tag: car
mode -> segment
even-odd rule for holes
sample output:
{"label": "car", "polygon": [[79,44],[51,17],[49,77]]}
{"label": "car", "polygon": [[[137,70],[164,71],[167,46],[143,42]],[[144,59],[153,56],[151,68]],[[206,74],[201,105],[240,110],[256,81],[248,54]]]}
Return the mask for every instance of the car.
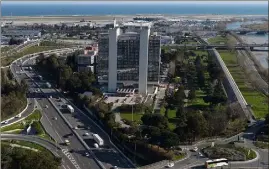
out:
{"label": "car", "polygon": [[57,120],[57,117],[52,118],[55,120]]}
{"label": "car", "polygon": [[85,156],[88,157],[89,157],[89,153],[87,152],[85,152]]}
{"label": "car", "polygon": [[174,167],[174,163],[170,162],[169,162],[166,167],[169,168]]}
{"label": "car", "polygon": [[72,133],[64,135],[64,138],[68,138],[74,135],[75,134]]}
{"label": "car", "polygon": [[46,105],[45,108],[48,108],[48,105]]}
{"label": "car", "polygon": [[7,119],[5,122],[4,120],[4,124],[8,124],[8,123]]}
{"label": "car", "polygon": [[85,132],[87,133],[84,133],[84,136],[89,136],[89,133]]}
{"label": "car", "polygon": [[73,153],[75,151],[72,149],[68,151],[71,153]]}
{"label": "car", "polygon": [[204,157],[204,155],[200,152],[198,153],[200,157]]}
{"label": "car", "polygon": [[197,146],[196,148],[195,146],[192,150],[192,151],[197,152],[198,150]]}
{"label": "car", "polygon": [[96,143],[93,144],[95,148],[99,148],[99,145]]}
{"label": "car", "polygon": [[3,121],[3,122],[0,123],[2,124],[7,124],[7,121]]}
{"label": "car", "polygon": [[75,130],[79,130],[78,129],[77,125],[76,127],[74,127]]}
{"label": "car", "polygon": [[112,169],[118,169],[118,167],[117,166],[113,166],[113,167],[110,168]]}
{"label": "car", "polygon": [[19,118],[21,117],[21,114],[19,114],[14,117]]}

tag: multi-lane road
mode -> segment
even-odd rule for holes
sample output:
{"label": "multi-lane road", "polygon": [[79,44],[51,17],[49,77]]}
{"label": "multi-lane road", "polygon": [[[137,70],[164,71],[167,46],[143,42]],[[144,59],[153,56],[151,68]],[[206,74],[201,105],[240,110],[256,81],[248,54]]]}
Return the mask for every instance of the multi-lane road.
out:
{"label": "multi-lane road", "polygon": [[[47,89],[42,87],[46,81],[39,81],[34,78],[38,75],[26,67],[20,67],[19,64],[12,64],[11,68],[12,68],[18,79],[26,79],[26,81],[29,86],[31,104],[35,105],[37,108],[42,109],[42,116],[41,122],[46,130],[61,147],[64,154],[72,161],[72,165],[64,163],[63,168],[82,168],[80,169],[89,168],[110,168],[113,166],[117,166],[120,168],[133,168],[132,163],[122,154],[118,150],[110,141],[108,136],[87,116],[83,112],[73,105],[75,109],[75,114],[71,114],[61,107],[67,104],[71,104],[73,103],[68,103],[69,101],[62,97],[62,95],[53,89]],[[91,133],[97,133],[104,139],[105,145],[97,149],[92,147],[94,142],[91,137]],[[33,64],[32,59],[26,58],[20,62],[26,64]],[[62,145],[67,138],[70,142],[70,145],[66,146]],[[85,152],[89,152],[90,156],[85,156]],[[89,136],[85,136],[85,133],[89,133]],[[67,137],[67,135],[71,135],[72,132],[74,135]],[[42,89],[37,92],[37,88]],[[76,126],[81,126],[76,130]],[[61,97],[61,101],[57,99]],[[87,147],[84,147],[86,143]],[[90,146],[90,149],[86,148]]]}
{"label": "multi-lane road", "polygon": [[[233,162],[229,162],[229,166],[224,166],[223,169],[229,168],[238,169],[240,168],[245,169],[268,169],[269,167],[269,158],[268,153],[269,155],[268,149],[260,149],[254,146],[253,143],[253,137],[257,132],[263,124],[264,123],[259,121],[256,126],[254,126],[248,129],[244,132],[229,138],[230,139],[223,139],[216,141],[215,140],[215,144],[226,144],[232,141],[237,141],[239,136],[240,137],[244,138],[244,142],[240,144],[242,145],[241,146],[253,149],[254,150],[258,153],[258,157],[256,159],[244,162],[244,161]],[[204,156],[200,156],[199,151],[195,152],[192,152],[188,151],[189,158],[186,159],[179,162],[174,165],[173,169],[178,169],[203,168],[205,161],[209,159]],[[181,148],[185,148],[190,149],[196,146],[200,149],[201,149],[207,146],[211,145],[212,142],[201,142],[197,144],[192,146],[186,146]]]}

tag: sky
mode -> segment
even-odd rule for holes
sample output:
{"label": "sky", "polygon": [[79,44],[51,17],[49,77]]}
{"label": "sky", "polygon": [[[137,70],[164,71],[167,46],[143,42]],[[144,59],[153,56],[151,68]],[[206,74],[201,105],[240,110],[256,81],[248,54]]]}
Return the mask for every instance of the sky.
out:
{"label": "sky", "polygon": [[140,3],[147,4],[153,4],[151,3],[158,4],[200,4],[198,5],[206,4],[204,5],[213,4],[251,4],[268,5],[268,2],[266,1],[36,1],[38,0],[32,1],[12,1],[2,0],[2,4],[64,4],[62,3],[67,4],[142,4]]}

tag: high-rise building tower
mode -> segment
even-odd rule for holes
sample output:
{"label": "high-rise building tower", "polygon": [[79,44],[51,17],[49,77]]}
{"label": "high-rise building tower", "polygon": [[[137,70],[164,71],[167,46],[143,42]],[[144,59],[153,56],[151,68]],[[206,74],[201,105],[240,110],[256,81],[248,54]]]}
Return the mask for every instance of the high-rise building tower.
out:
{"label": "high-rise building tower", "polygon": [[147,94],[147,85],[159,84],[160,65],[161,39],[159,35],[150,35],[150,25],[146,24],[131,24],[127,24],[123,26],[116,26],[107,33],[101,34],[99,38],[99,54],[97,60],[97,71],[98,81],[108,83],[108,92],[115,92],[119,85],[120,84],[132,84],[137,86],[139,93],[143,94]]}

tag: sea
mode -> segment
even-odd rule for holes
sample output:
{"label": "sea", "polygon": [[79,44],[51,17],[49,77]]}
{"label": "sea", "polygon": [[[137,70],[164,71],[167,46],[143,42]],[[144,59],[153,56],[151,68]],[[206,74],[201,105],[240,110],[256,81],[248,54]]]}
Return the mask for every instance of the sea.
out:
{"label": "sea", "polygon": [[44,4],[32,3],[21,4],[11,3],[4,3],[8,1],[4,1],[1,5],[1,16],[39,16],[72,15],[123,15],[146,14],[165,14],[194,15],[204,15],[208,14],[229,15],[268,15],[268,4],[231,4],[197,4],[193,3],[189,4],[183,3],[165,3],[159,4],[154,2],[150,3],[133,4],[123,3],[112,4],[112,3],[107,4],[103,3],[99,4],[79,4],[81,3],[75,4],[63,3],[59,4],[49,3]]}

